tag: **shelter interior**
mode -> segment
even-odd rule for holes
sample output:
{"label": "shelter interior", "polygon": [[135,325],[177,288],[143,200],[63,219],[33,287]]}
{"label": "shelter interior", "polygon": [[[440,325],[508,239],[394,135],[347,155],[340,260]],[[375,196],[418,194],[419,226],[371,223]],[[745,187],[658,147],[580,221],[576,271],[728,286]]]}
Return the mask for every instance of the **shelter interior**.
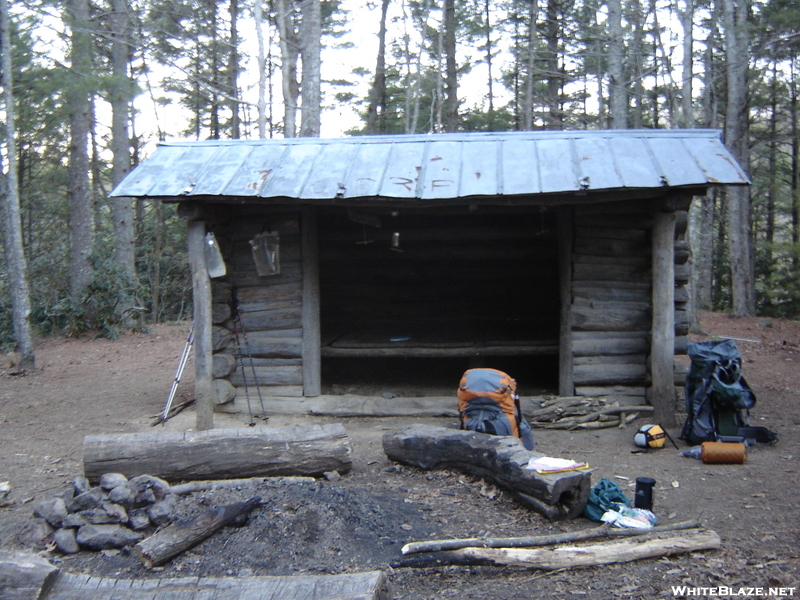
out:
{"label": "shelter interior", "polygon": [[476,366],[490,366],[514,373],[525,372],[527,385],[550,390],[557,389],[557,363],[559,327],[557,232],[555,213],[544,209],[462,206],[432,210],[389,208],[381,209],[323,208],[318,215],[322,359],[322,383],[329,391],[362,385],[443,388],[451,393],[464,370]]}

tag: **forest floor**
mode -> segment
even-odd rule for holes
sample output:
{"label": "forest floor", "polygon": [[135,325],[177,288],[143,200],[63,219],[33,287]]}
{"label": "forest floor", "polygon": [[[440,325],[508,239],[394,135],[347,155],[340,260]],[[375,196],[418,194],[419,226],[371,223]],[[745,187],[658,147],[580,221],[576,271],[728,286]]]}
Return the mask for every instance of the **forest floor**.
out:
{"label": "forest floor", "polygon": [[[703,314],[701,340],[711,336],[735,338],[744,360],[743,372],[759,401],[751,412],[752,422],[780,433],[777,445],[749,447],[744,465],[710,465],[682,456],[673,446],[645,453],[633,453],[632,435],[645,418],[626,427],[592,431],[534,430],[538,452],[590,462],[593,484],[605,477],[618,483],[632,499],[635,477],[648,476],[655,478],[654,511],[662,525],[695,518],[722,537],[721,549],[605,566],[550,571],[489,567],[391,568],[405,542],[438,538],[535,535],[575,531],[598,525],[585,519],[553,523],[517,504],[507,494],[480,480],[451,471],[425,472],[391,463],[382,451],[381,435],[417,421],[455,428],[451,419],[294,417],[275,415],[255,427],[338,422],[345,426],[353,451],[353,470],[337,481],[275,481],[248,488],[187,495],[180,503],[181,515],[195,514],[208,507],[258,495],[263,499],[245,527],[224,529],[157,570],[147,570],[131,552],[81,552],[67,557],[51,551],[42,553],[64,571],[127,579],[194,575],[223,576],[344,573],[380,569],[388,574],[391,598],[526,599],[541,596],[552,598],[684,598],[673,586],[728,588],[733,595],[755,592],[800,596],[800,322],[772,319],[735,319],[719,314]],[[157,326],[150,334],[125,335],[119,340],[49,338],[37,343],[38,371],[19,373],[9,355],[0,366],[0,481],[9,481],[12,490],[0,508],[0,548],[21,550],[16,536],[38,502],[52,497],[83,472],[82,444],[85,435],[153,431],[152,422],[162,410],[185,342],[186,325]],[[189,430],[195,423],[194,409],[188,409],[157,428],[164,430]],[[248,415],[215,415],[215,428],[248,427]],[[176,403],[191,397],[191,379],[187,375],[179,387]],[[524,373],[515,375],[524,391]],[[669,431],[677,439],[679,427]]]}

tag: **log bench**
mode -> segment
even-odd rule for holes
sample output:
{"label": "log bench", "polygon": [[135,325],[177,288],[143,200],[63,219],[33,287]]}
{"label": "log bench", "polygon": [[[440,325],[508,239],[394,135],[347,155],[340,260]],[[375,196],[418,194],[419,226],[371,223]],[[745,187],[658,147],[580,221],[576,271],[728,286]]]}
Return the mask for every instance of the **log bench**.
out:
{"label": "log bench", "polygon": [[385,575],[382,571],[329,575],[267,576],[241,577],[193,577],[126,580],[62,572],[39,556],[0,551],[0,597],[10,600],[156,600],[166,598],[177,600],[199,600],[204,597],[219,600],[297,600],[313,598],[317,600],[389,600]]}
{"label": "log bench", "polygon": [[526,450],[518,438],[507,436],[495,436],[469,431],[417,424],[400,430],[384,434],[383,441],[384,452],[393,461],[426,470],[441,469],[452,469],[488,479],[500,487],[509,491],[521,504],[538,512],[550,520],[572,519],[580,515],[585,507],[591,487],[590,470],[584,470],[552,474],[542,474],[524,468],[532,457],[542,457],[541,453]]}
{"label": "log bench", "polygon": [[84,436],[84,474],[91,481],[96,481],[105,473],[113,472],[132,477],[145,474],[156,476],[171,482],[204,479],[227,479],[289,475],[318,476],[331,471],[347,473],[352,465],[352,451],[347,434],[341,424],[329,424],[280,428],[230,429],[218,429],[196,432],[166,432],[96,435]]}

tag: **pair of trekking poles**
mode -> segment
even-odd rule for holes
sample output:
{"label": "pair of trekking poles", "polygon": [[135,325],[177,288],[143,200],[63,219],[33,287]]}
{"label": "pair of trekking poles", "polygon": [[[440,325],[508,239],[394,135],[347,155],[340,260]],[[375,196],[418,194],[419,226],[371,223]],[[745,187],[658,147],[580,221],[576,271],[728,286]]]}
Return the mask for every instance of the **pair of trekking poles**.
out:
{"label": "pair of trekking poles", "polygon": [[[249,426],[255,425],[252,412],[247,374],[244,363],[242,348],[238,332],[241,331],[244,349],[248,359],[253,378],[253,382],[257,391],[262,412],[262,417],[266,422],[267,418],[253,359],[250,349],[235,288],[233,288],[232,304],[234,319],[234,337],[237,349],[237,359],[243,379],[248,410]],[[168,397],[165,408],[159,421],[163,423],[168,419],[172,404],[182,375],[189,358],[194,341],[194,324],[192,322],[183,351],[180,357],[178,367]]]}

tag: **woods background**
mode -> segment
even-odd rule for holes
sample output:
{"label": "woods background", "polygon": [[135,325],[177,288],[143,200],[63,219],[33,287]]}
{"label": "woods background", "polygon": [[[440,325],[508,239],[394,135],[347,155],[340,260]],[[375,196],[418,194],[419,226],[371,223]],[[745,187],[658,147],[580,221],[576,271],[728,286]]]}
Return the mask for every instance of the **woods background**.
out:
{"label": "woods background", "polygon": [[379,4],[314,0],[260,2],[229,0],[0,0],[2,67],[2,179],[4,255],[0,265],[0,346],[19,350],[25,363],[33,365],[33,334],[95,330],[109,336],[153,322],[189,318],[192,305],[184,226],[173,206],[150,200],[107,199],[108,191],[161,140],[171,138],[260,138],[349,134],[621,128],[717,128],[754,183],[749,188],[729,188],[694,201],[690,217],[695,308],[795,318],[800,315],[800,212],[797,77],[800,46],[800,6],[793,0],[386,0]]}

